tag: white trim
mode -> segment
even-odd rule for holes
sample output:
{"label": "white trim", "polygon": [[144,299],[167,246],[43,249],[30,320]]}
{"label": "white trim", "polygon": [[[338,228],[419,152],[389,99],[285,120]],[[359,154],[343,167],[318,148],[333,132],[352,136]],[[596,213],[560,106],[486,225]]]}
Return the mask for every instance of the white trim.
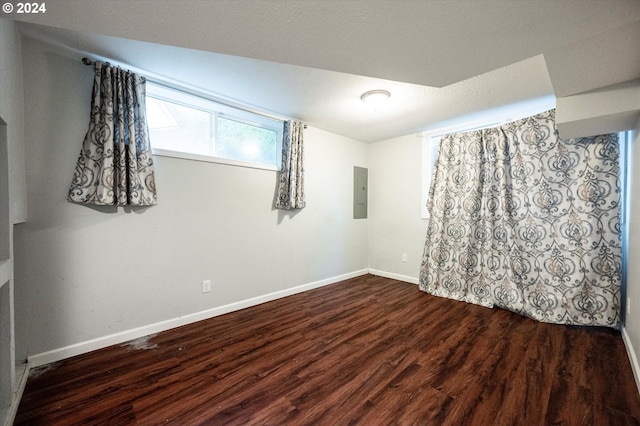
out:
{"label": "white trim", "polygon": [[631,365],[634,376],[635,381],[640,394],[640,365],[629,336],[624,325],[623,324],[621,332],[622,336],[627,352]]}
{"label": "white trim", "polygon": [[429,212],[427,207],[430,188],[435,166],[434,150],[438,152],[441,136],[428,136],[423,133],[417,134],[421,140],[422,148],[422,174],[421,197],[421,219],[426,220],[430,218]]}
{"label": "white trim", "polygon": [[12,264],[11,259],[3,259],[1,260],[0,261],[0,288],[11,280],[12,272]]}
{"label": "white trim", "polygon": [[21,368],[17,371],[16,378],[16,387],[11,405],[6,409],[0,411],[0,419],[2,419],[2,415],[5,415],[4,422],[4,426],[9,426],[13,425],[28,379],[30,371],[30,365],[27,363],[19,367]]}
{"label": "white trim", "polygon": [[126,66],[129,69],[145,77],[147,82],[155,85],[207,99],[225,106],[230,107],[264,117],[269,119],[281,121],[287,121],[293,119],[271,111],[266,110],[256,106],[228,97],[212,92],[206,89],[175,80],[171,80],[164,77],[154,76],[146,71],[139,72],[134,67]]}
{"label": "white trim", "polygon": [[29,366],[33,368],[106,347],[160,332],[235,311],[306,291],[339,282],[348,279],[368,274],[367,268],[349,273],[302,285],[225,305],[164,321],[120,332],[38,354],[33,355],[28,357]]}
{"label": "white trim", "polygon": [[[152,140],[152,150],[154,155],[159,155],[199,161],[203,161],[263,169],[279,170],[281,161],[279,154],[282,149],[283,124],[286,120],[272,118],[252,111],[223,103],[209,97],[203,93],[194,93],[161,85],[151,83],[146,86],[146,98],[181,106],[193,110],[197,110],[207,115],[209,124],[208,130],[208,153],[198,154],[188,150],[182,151],[179,146],[166,146],[158,148],[153,148],[153,133],[155,129],[150,125],[150,133]],[[263,163],[249,159],[238,160],[216,156],[217,127],[219,118],[237,122],[270,131],[275,133],[275,145],[273,150],[275,163]],[[177,122],[165,123],[168,117],[164,117],[163,126],[180,127]]]}
{"label": "white trim", "polygon": [[250,168],[272,171],[276,172],[279,171],[278,167],[274,165],[247,162],[219,157],[194,154],[157,148],[152,148],[152,153],[154,156],[158,156],[188,160],[213,163]]}
{"label": "white trim", "polygon": [[369,269],[368,271],[370,274],[383,277],[397,280],[417,285],[419,282],[419,278],[383,271],[378,270],[374,269]]}

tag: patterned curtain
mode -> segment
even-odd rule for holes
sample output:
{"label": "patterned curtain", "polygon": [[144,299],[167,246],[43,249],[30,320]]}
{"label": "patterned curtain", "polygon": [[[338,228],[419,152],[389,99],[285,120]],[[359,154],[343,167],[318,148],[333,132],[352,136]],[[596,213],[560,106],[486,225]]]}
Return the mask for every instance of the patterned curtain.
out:
{"label": "patterned curtain", "polygon": [[430,217],[420,275],[420,289],[431,294],[491,307],[495,305],[543,322],[616,327],[620,320],[620,294],[622,269],[620,211],[619,148],[616,134],[571,140],[560,139],[555,126],[555,109],[498,128],[448,135],[442,138],[431,187],[429,205]]}
{"label": "patterned curtain", "polygon": [[303,134],[304,125],[300,122],[294,121],[286,121],[284,124],[284,130],[282,152],[282,170],[280,174],[279,186],[275,206],[276,208],[289,210],[294,209],[300,209],[305,207],[304,192],[304,169],[303,165],[304,159]]}
{"label": "patterned curtain", "polygon": [[156,193],[153,164],[146,119],[145,98],[145,79],[133,73],[96,61],[89,127],[86,134],[69,191],[68,200],[77,203],[100,205],[126,205],[143,206],[156,204]]}

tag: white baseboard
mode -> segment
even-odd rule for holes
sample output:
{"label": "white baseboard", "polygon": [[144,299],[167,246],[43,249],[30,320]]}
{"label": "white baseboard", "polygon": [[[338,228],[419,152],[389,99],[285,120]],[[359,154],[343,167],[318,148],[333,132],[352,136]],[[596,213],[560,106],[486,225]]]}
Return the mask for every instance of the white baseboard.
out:
{"label": "white baseboard", "polygon": [[368,272],[373,275],[384,277],[397,280],[414,284],[418,284],[420,280],[416,277],[413,277],[394,273],[382,271],[374,269],[369,269]]}
{"label": "white baseboard", "polygon": [[637,387],[640,393],[640,365],[634,349],[629,336],[623,324],[621,334],[626,348],[629,359],[631,363],[632,369]]}
{"label": "white baseboard", "polygon": [[3,426],[9,426],[13,425],[24,390],[25,389],[30,370],[29,364],[25,363],[24,365],[20,365],[16,372],[16,383],[13,400],[10,406],[4,410],[0,410],[0,420],[4,419]]}
{"label": "white baseboard", "polygon": [[364,269],[283,290],[236,302],[226,305],[152,324],[120,332],[38,354],[33,355],[28,357],[30,367],[34,368],[54,362],[124,342],[203,320],[274,300],[331,284],[348,279],[367,274],[368,270]]}

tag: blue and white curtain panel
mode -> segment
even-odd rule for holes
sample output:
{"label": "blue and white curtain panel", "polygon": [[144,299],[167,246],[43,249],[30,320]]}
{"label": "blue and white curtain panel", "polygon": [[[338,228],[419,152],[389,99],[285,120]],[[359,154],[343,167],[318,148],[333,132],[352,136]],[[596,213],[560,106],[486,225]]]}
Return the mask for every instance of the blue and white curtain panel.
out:
{"label": "blue and white curtain panel", "polygon": [[301,209],[305,207],[304,180],[304,123],[297,121],[285,121],[283,126],[282,169],[279,175],[279,182],[274,207],[278,209],[290,210]]}
{"label": "blue and white curtain panel", "polygon": [[430,215],[419,283],[420,289],[431,294],[490,307],[497,306],[543,322],[582,325],[616,327],[620,321],[620,301],[622,266],[621,231],[621,192],[618,137],[614,134],[567,140],[561,139],[555,127],[555,109],[499,127],[449,135],[442,138],[431,186],[428,207]]}
{"label": "blue and white curtain panel", "polygon": [[84,139],[68,195],[68,200],[77,203],[99,205],[122,205],[145,206],[156,204],[157,199],[153,163],[146,118],[145,91],[145,79],[134,73],[96,61],[94,67],[95,75],[92,94],[89,127]]}

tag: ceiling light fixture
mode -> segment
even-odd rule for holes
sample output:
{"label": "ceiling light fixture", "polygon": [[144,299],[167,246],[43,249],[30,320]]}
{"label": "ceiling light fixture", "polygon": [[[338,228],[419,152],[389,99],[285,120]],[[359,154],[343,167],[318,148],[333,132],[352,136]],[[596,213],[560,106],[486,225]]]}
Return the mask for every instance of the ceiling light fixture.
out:
{"label": "ceiling light fixture", "polygon": [[361,99],[365,104],[374,108],[375,109],[385,104],[389,100],[391,95],[389,91],[383,90],[372,90],[366,92],[362,94]]}

